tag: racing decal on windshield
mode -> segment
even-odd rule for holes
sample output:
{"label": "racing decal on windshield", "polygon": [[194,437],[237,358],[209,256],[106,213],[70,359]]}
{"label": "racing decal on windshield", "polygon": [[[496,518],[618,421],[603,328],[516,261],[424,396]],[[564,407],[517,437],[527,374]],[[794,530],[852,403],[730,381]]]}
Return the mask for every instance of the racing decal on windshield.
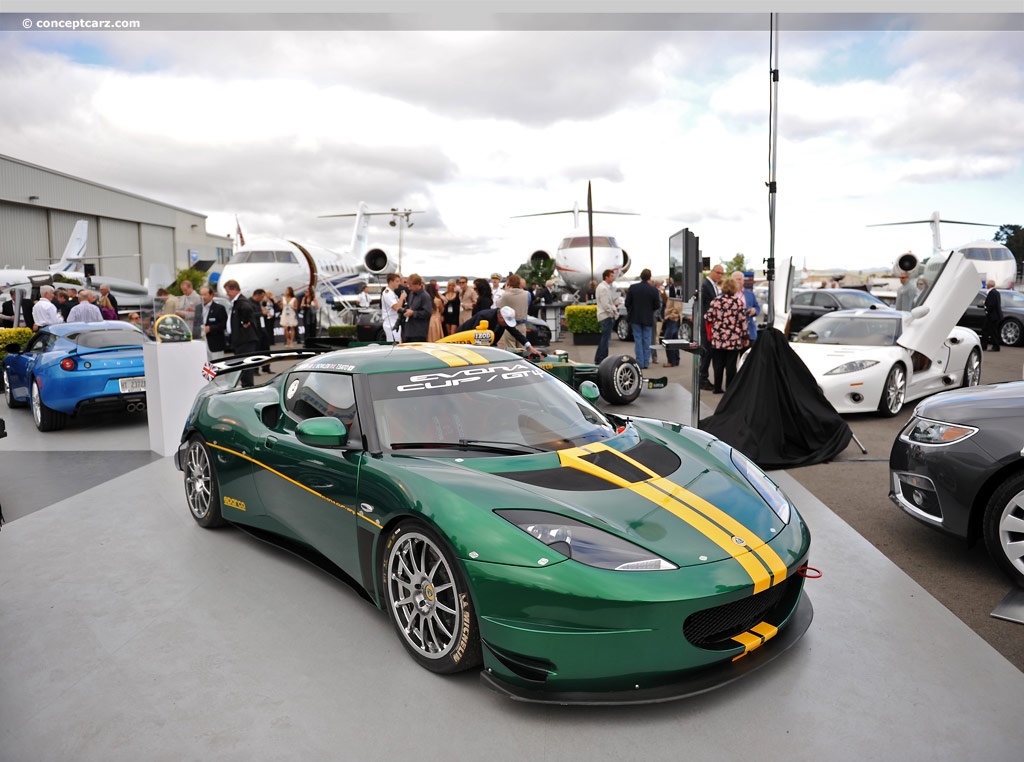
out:
{"label": "racing decal on windshield", "polygon": [[447,364],[451,367],[470,365],[476,365],[487,364],[489,360],[465,345],[447,344],[443,345],[424,343],[410,344],[404,345],[425,353]]}
{"label": "racing decal on windshield", "polygon": [[731,638],[740,645],[744,647],[744,651],[733,658],[732,661],[736,661],[764,644],[778,633],[778,628],[766,622],[762,622],[748,630]]}
{"label": "racing decal on windshield", "polygon": [[507,364],[493,364],[449,370],[428,371],[411,375],[408,383],[396,386],[397,392],[419,392],[429,390],[473,385],[477,388],[496,379],[508,380],[525,378],[532,375],[544,377],[544,373],[530,363],[520,361]]}
{"label": "racing decal on windshield", "polygon": [[[697,495],[652,471],[645,465],[599,442],[576,448],[558,451],[561,465],[589,473],[631,491],[663,508],[687,523],[740,563],[754,583],[754,592],[758,593],[785,580],[787,572],[786,565],[770,546],[753,532],[736,519]],[[647,476],[645,481],[632,482],[591,461],[594,455],[603,451],[610,452]]]}

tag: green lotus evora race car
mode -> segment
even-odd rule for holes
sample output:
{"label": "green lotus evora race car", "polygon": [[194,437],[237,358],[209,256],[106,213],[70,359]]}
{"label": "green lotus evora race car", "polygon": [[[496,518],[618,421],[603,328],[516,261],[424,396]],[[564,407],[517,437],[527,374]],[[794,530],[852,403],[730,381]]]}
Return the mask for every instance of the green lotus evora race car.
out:
{"label": "green lotus evora race car", "polygon": [[619,703],[680,698],[724,684],[771,660],[799,639],[811,621],[812,609],[803,588],[811,534],[782,491],[749,459],[702,431],[669,422],[605,414],[590,404],[597,387],[586,381],[579,394],[530,362],[498,348],[432,344],[344,349],[303,360],[262,387],[230,389],[231,377],[219,378],[199,394],[188,419],[176,458],[193,518],[205,528],[230,522],[342,572],[373,602],[387,613],[403,646],[425,669],[444,674],[480,667],[486,684],[512,698],[557,703]]}

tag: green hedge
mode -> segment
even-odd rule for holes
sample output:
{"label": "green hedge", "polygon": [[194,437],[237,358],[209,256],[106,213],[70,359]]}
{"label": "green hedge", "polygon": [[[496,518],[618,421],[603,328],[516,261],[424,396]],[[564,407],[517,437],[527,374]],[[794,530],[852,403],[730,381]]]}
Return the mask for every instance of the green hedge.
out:
{"label": "green hedge", "polygon": [[32,337],[34,333],[31,328],[22,327],[20,328],[8,328],[0,329],[0,362],[6,355],[4,349],[8,344],[17,343],[23,348]]}
{"label": "green hedge", "polygon": [[356,325],[334,325],[328,327],[328,337],[356,337]]}
{"label": "green hedge", "polygon": [[600,333],[601,329],[597,317],[597,309],[596,305],[571,305],[566,307],[565,312],[566,326],[568,330],[573,333]]}

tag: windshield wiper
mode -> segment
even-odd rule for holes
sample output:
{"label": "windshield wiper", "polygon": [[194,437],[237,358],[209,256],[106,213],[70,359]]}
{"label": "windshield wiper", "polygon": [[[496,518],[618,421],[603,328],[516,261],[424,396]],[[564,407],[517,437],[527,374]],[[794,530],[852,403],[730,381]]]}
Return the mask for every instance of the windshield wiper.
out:
{"label": "windshield wiper", "polygon": [[521,443],[471,439],[461,439],[456,442],[404,442],[391,444],[391,449],[456,449],[467,450],[472,449],[515,454],[545,452],[545,449]]}

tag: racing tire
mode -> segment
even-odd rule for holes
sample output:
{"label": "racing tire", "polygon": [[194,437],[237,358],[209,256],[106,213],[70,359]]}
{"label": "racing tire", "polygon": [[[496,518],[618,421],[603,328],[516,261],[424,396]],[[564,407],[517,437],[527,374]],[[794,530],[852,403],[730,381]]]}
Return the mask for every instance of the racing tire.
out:
{"label": "racing tire", "polygon": [[1000,325],[999,332],[1001,344],[1007,346],[1016,346],[1020,344],[1024,341],[1024,330],[1021,323],[1017,319],[1009,318]]}
{"label": "racing tire", "polygon": [[692,342],[692,323],[683,321],[679,325],[678,339],[688,342]]}
{"label": "racing tire", "polygon": [[977,386],[980,382],[981,366],[981,355],[979,349],[972,349],[966,362],[961,387]]}
{"label": "racing tire", "polygon": [[192,517],[203,528],[213,528],[225,525],[227,521],[222,517],[219,485],[210,450],[200,436],[193,436],[190,440],[185,454],[183,466],[185,495]]}
{"label": "racing tire", "polygon": [[26,403],[14,399],[13,392],[6,368],[4,368],[2,372],[2,380],[4,387],[4,394],[6,403],[9,408],[15,408],[24,407]]}
{"label": "racing tire", "polygon": [[30,383],[30,401],[34,422],[39,431],[44,432],[60,430],[65,427],[67,420],[67,414],[51,409],[42,401],[40,389],[38,383],[33,379]]}
{"label": "racing tire", "polygon": [[986,547],[990,555],[996,563],[1011,579],[1019,587],[1024,588],[1024,471],[1009,476],[998,485],[987,504],[983,517],[983,533]]}
{"label": "racing tire", "polygon": [[631,403],[638,397],[641,391],[643,378],[641,368],[633,357],[626,355],[619,355],[606,357],[598,366],[597,383],[601,395],[608,403],[616,405],[622,405]]}
{"label": "racing tire", "polygon": [[615,332],[620,341],[633,341],[633,334],[631,326],[626,317],[619,317],[616,322],[615,327]]}
{"label": "racing tire", "polygon": [[402,645],[421,667],[438,674],[452,674],[479,666],[482,661],[481,643],[475,607],[460,566],[445,542],[432,530],[420,521],[409,520],[396,525],[387,536],[381,554],[380,580],[382,603]]}
{"label": "racing tire", "polygon": [[890,370],[883,387],[878,406],[879,413],[884,417],[895,417],[902,409],[906,400],[906,391],[907,381],[906,370],[902,364],[897,363]]}

